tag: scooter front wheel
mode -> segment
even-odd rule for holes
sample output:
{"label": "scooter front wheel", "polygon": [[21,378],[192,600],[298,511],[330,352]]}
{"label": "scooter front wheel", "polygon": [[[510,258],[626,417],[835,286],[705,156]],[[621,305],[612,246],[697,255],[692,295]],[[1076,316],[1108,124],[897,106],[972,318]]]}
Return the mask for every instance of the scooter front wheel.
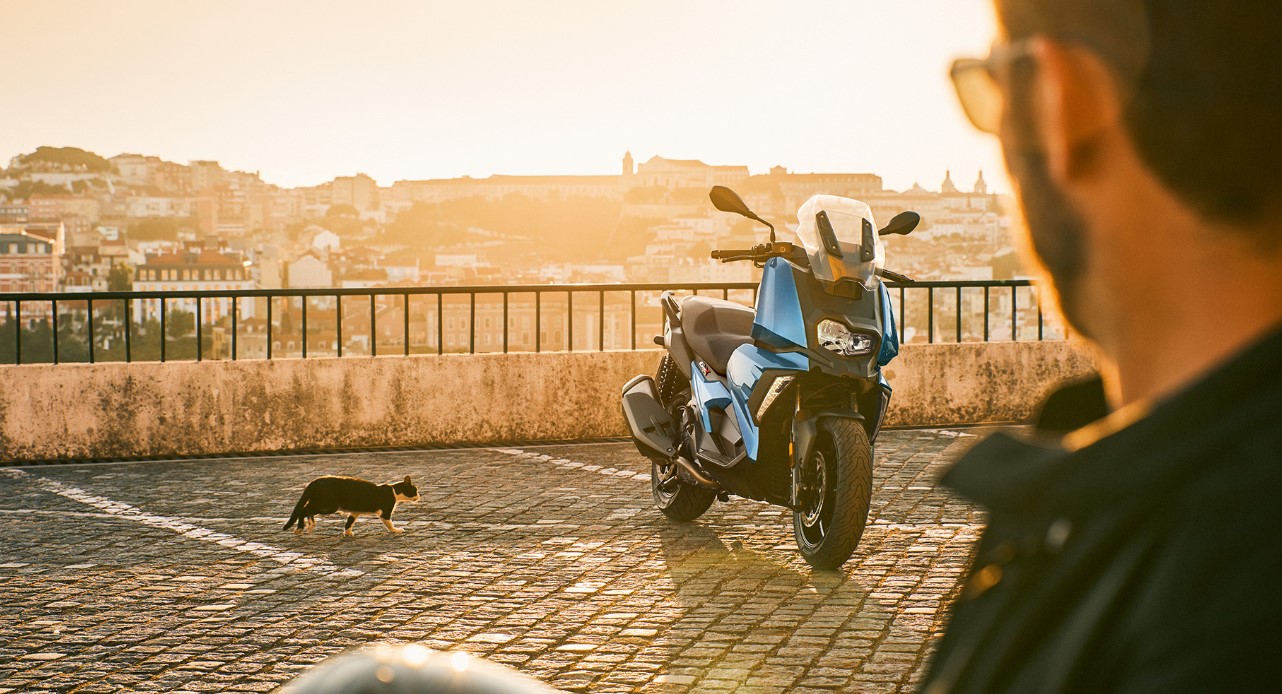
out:
{"label": "scooter front wheel", "polygon": [[665,465],[652,461],[651,477],[653,498],[657,507],[664,515],[673,520],[684,522],[695,520],[708,510],[715,498],[715,491],[688,484],[676,476],[676,462]]}
{"label": "scooter front wheel", "polygon": [[871,448],[866,432],[860,422],[848,418],[832,417],[821,420],[815,447],[794,473],[797,477],[799,509],[793,513],[794,536],[803,558],[816,569],[828,570],[837,569],[852,555],[862,536],[870,509],[872,474]]}

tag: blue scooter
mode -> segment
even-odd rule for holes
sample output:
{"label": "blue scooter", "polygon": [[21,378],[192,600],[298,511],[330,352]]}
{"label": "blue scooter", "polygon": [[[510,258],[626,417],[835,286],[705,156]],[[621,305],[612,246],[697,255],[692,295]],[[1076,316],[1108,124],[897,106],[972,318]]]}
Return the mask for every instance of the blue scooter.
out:
{"label": "blue scooter", "polygon": [[725,262],[750,261],[763,269],[755,310],[735,303],[699,296],[675,297],[668,291],[661,296],[665,333],[654,341],[666,349],[656,377],[638,375],[623,387],[622,408],[638,450],[651,460],[652,495],[658,508],[672,520],[691,521],[702,515],[717,498],[727,502],[731,494],[791,508],[795,540],[804,559],[816,569],[836,569],[850,557],[860,541],[868,516],[872,483],[872,449],[892,393],[880,370],[898,354],[898,338],[889,295],[881,280],[912,281],[883,268],[881,235],[910,233],[921,220],[917,212],[902,212],[877,232],[867,204],[834,196],[814,196],[798,211],[800,245],[776,241],[774,226],[751,211],[734,191],[717,185],[709,195],[715,207],[766,224],[771,242],[750,249],[712,251],[712,258]]}

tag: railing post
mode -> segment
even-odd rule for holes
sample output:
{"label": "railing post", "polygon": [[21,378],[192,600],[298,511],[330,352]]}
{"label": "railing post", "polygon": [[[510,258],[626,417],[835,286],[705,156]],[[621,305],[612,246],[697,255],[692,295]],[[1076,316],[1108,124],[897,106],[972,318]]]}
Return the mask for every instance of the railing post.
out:
{"label": "railing post", "polygon": [[238,357],[237,353],[238,349],[237,339],[238,317],[238,303],[237,299],[234,295],[231,299],[231,360],[236,361]]}
{"label": "railing post", "polygon": [[604,339],[605,331],[604,327],[605,311],[604,305],[605,291],[601,290],[599,293],[599,327],[598,342],[598,351],[604,351]]}
{"label": "railing post", "polygon": [[268,296],[266,300],[266,356],[267,360],[271,360],[273,347],[272,324],[272,318],[273,296]]}
{"label": "railing post", "polygon": [[934,307],[933,303],[934,287],[928,287],[928,343],[934,344]]}
{"label": "railing post", "polygon": [[536,290],[535,295],[536,300],[535,343],[535,352],[537,353],[541,351],[541,293]]}
{"label": "railing post", "polygon": [[87,316],[88,338],[88,358],[90,364],[95,363],[94,334],[93,309],[93,299],[87,299]]}
{"label": "railing post", "polygon": [[124,300],[124,334],[126,362],[131,363],[131,302],[128,298]]}
{"label": "railing post", "polygon": [[196,297],[196,362],[202,361],[203,353],[203,302],[200,297]]}
{"label": "railing post", "polygon": [[167,334],[166,325],[167,303],[166,298],[162,297],[160,299],[160,360],[162,363],[166,361],[166,348]]}
{"label": "railing post", "polygon": [[52,309],[52,336],[53,362],[55,365],[59,363],[58,320],[58,301],[55,299],[51,301]]}
{"label": "railing post", "polygon": [[503,301],[503,309],[502,318],[503,324],[502,341],[503,353],[508,353],[509,345],[508,323],[509,319],[509,294],[505,290],[502,295]]}
{"label": "railing post", "polygon": [[403,295],[403,328],[404,350],[404,356],[409,356],[410,352],[410,316],[409,293]]}
{"label": "railing post", "polygon": [[21,301],[17,299],[14,303],[15,307],[15,365],[21,365],[22,320],[21,317]]}
{"label": "railing post", "polygon": [[989,322],[990,302],[990,287],[985,285],[984,290],[983,326],[983,338],[984,342],[989,342],[990,326]]}
{"label": "railing post", "polygon": [[342,294],[335,295],[336,301],[336,329],[337,341],[336,354],[340,359],[343,355],[343,342],[342,319]]}
{"label": "railing post", "polygon": [[959,284],[956,288],[956,340],[959,345],[962,341],[962,289]]}
{"label": "railing post", "polygon": [[1017,296],[1018,286],[1015,285],[1011,287],[1012,292],[1011,321],[1012,334],[1011,338],[1012,342],[1017,341]]}
{"label": "railing post", "polygon": [[444,323],[443,306],[443,295],[438,292],[437,295],[437,335],[438,355],[443,354],[443,327]]}
{"label": "railing post", "polygon": [[376,295],[371,292],[370,297],[370,353],[371,357],[377,357],[377,341],[376,318]]}
{"label": "railing post", "polygon": [[1037,312],[1038,320],[1038,341],[1043,341],[1044,339],[1043,310],[1041,292],[1039,286],[1036,291]]}
{"label": "railing post", "polygon": [[901,340],[905,339],[906,317],[906,310],[907,306],[906,301],[906,291],[905,287],[901,285],[899,288],[899,302],[900,306],[899,325],[899,335]]}
{"label": "railing post", "polygon": [[469,317],[468,321],[469,337],[469,353],[475,354],[476,338],[475,312],[476,302],[476,293],[473,291],[469,293]]}
{"label": "railing post", "polygon": [[307,359],[307,316],[308,298],[305,294],[300,297],[301,307],[301,359]]}
{"label": "railing post", "polygon": [[630,318],[631,338],[630,342],[632,350],[636,350],[636,336],[637,332],[636,319],[636,290],[630,290]]}
{"label": "railing post", "polygon": [[567,291],[568,316],[567,329],[567,347],[565,351],[572,352],[574,348],[573,341],[573,322],[574,318],[573,305],[573,289]]}

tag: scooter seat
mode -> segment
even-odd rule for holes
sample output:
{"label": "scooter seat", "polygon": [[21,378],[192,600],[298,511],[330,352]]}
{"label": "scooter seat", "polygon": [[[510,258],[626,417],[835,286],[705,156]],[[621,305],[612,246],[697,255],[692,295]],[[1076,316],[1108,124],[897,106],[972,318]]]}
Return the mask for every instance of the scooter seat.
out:
{"label": "scooter seat", "polygon": [[680,303],[680,318],[686,341],[692,351],[703,359],[707,365],[720,375],[725,375],[729,358],[738,346],[751,343],[751,331],[755,314],[753,310],[737,303],[700,296],[689,296]]}

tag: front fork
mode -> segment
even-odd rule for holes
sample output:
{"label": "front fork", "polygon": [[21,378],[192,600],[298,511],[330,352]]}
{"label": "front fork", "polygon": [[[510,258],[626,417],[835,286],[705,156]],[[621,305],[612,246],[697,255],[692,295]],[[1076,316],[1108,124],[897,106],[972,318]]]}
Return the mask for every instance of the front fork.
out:
{"label": "front fork", "polygon": [[866,413],[846,408],[834,408],[805,412],[804,418],[799,416],[794,421],[792,429],[791,454],[788,461],[791,468],[792,478],[790,505],[793,510],[798,510],[809,483],[804,472],[806,468],[802,463],[809,460],[818,437],[819,424],[825,419],[831,417],[843,417],[858,420],[868,434],[870,446],[874,446],[881,429],[890,400],[891,392],[888,386],[883,384],[863,398],[859,398],[859,404]]}

